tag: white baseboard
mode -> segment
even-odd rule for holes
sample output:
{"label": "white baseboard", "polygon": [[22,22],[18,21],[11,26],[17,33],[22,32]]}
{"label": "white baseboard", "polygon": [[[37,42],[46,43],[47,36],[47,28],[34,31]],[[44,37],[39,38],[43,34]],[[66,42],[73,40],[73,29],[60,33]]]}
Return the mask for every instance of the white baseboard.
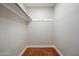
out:
{"label": "white baseboard", "polygon": [[55,50],[61,55],[59,56],[64,56],[64,54],[62,54],[60,50],[54,45],[53,44],[53,48],[55,48]]}
{"label": "white baseboard", "polygon": [[29,45],[25,47],[19,55],[20,57],[22,55],[27,48],[37,47],[41,48],[42,47],[52,47],[56,49],[56,51],[61,55],[59,56],[64,56],[55,45]]}
{"label": "white baseboard", "polygon": [[24,47],[24,48],[19,55],[19,56],[23,56],[22,55],[27,48],[28,47]]}
{"label": "white baseboard", "polygon": [[53,45],[29,45],[25,47],[28,47],[26,48],[33,47],[40,47],[38,48],[45,47],[53,47]]}

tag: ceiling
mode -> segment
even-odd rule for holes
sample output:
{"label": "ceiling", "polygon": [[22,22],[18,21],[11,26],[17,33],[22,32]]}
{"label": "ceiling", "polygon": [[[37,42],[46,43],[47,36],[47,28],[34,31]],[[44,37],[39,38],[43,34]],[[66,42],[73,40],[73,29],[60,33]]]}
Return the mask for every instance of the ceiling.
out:
{"label": "ceiling", "polygon": [[54,7],[56,3],[25,3],[24,5],[28,7]]}

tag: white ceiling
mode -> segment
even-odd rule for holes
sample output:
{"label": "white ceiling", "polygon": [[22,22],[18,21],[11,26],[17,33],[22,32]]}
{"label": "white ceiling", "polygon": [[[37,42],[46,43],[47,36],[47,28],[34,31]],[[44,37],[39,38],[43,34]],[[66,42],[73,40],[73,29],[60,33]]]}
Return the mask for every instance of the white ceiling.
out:
{"label": "white ceiling", "polygon": [[55,3],[24,3],[25,6],[30,7],[54,7]]}

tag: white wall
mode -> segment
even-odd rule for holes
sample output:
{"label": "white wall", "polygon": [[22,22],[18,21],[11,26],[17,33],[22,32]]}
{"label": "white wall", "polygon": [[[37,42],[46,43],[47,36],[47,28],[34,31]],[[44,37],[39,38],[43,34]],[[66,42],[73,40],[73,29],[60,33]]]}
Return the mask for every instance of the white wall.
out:
{"label": "white wall", "polygon": [[65,55],[79,55],[79,4],[75,3],[77,4],[71,3],[73,4],[69,3],[70,4],[64,3],[66,4],[58,4],[56,8],[55,9],[55,19],[56,17],[55,21],[56,19],[55,24],[55,32],[56,34],[55,33],[56,37],[55,44],[60,51]]}
{"label": "white wall", "polygon": [[31,45],[52,45],[54,42],[54,34],[53,29],[54,31],[53,27],[54,29],[54,23],[52,22],[31,22],[28,26],[28,36],[29,34],[28,39],[28,44]]}
{"label": "white wall", "polygon": [[23,21],[25,20],[18,17],[18,16],[10,11],[6,8],[0,5],[0,55],[19,55],[22,50],[27,44],[27,26],[25,25],[27,25],[25,21]]}
{"label": "white wall", "polygon": [[[30,17],[31,15],[32,21],[33,22],[29,23],[28,28],[28,44],[31,45],[50,45],[54,44],[54,31],[53,33],[54,27],[54,22],[50,22],[50,21],[54,21],[53,18],[54,14],[53,16],[53,10],[52,12],[53,8],[51,7],[28,7],[28,10]],[[46,21],[43,21],[44,20]],[[48,21],[47,22],[47,20],[48,20]]]}

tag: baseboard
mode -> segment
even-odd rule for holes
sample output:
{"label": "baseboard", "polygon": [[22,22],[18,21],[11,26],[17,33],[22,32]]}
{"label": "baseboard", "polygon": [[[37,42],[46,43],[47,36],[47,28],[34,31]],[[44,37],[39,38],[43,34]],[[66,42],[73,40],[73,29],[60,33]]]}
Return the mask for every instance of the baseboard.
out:
{"label": "baseboard", "polygon": [[19,55],[19,56],[23,56],[22,55],[27,48],[37,47],[41,48],[39,47],[52,47],[56,49],[56,51],[61,55],[59,56],[64,56],[60,51],[55,45],[29,45],[25,47]]}
{"label": "baseboard", "polygon": [[61,52],[54,44],[53,46],[55,49],[60,55],[60,56],[64,56],[63,52],[62,54]]}
{"label": "baseboard", "polygon": [[55,47],[52,45],[29,45],[27,46],[26,47],[26,48],[33,47],[40,47],[38,48],[45,47]]}
{"label": "baseboard", "polygon": [[19,57],[20,55],[21,57],[24,52],[28,47],[25,46],[19,55]]}

